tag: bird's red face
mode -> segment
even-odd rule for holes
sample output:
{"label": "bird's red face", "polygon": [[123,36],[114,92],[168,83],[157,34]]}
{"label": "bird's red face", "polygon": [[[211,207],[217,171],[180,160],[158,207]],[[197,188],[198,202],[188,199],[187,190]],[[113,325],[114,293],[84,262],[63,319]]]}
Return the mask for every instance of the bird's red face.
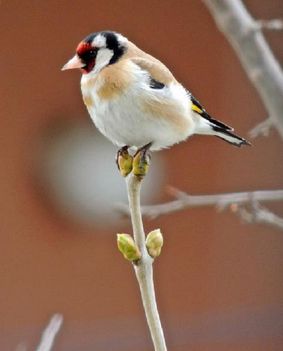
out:
{"label": "bird's red face", "polygon": [[127,39],[120,35],[114,32],[108,31],[104,31],[102,32],[92,33],[82,40],[77,47],[75,56],[65,64],[62,70],[72,69],[77,68],[81,69],[82,73],[85,74],[95,71],[97,72],[107,66],[113,64],[119,60],[127,49]]}
{"label": "bird's red face", "polygon": [[86,74],[92,71],[95,65],[96,58],[98,50],[98,48],[95,48],[92,44],[88,42],[84,41],[80,42],[76,50],[76,55],[70,60],[67,63],[62,69],[63,70],[78,68],[83,72],[81,73]]}
{"label": "bird's red face", "polygon": [[82,41],[78,46],[76,50],[77,55],[84,64],[84,65],[81,69],[83,73],[89,73],[94,68],[97,54],[98,50],[98,48],[93,47],[90,43]]}

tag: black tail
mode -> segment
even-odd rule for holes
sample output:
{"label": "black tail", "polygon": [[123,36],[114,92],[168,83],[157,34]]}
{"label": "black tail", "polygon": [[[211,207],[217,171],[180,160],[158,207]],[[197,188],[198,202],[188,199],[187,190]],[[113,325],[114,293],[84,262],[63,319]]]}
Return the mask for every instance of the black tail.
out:
{"label": "black tail", "polygon": [[222,128],[216,125],[211,125],[212,128],[215,133],[212,133],[216,136],[234,145],[239,147],[243,145],[250,145],[252,144],[243,138],[233,133],[232,133],[230,129]]}
{"label": "black tail", "polygon": [[199,116],[199,120],[197,121],[195,133],[198,134],[214,135],[230,143],[239,147],[243,145],[252,145],[248,141],[237,135],[233,133],[234,129],[220,121],[217,120],[210,116],[201,105],[198,100],[194,98],[191,93],[190,96],[192,103],[192,110]]}

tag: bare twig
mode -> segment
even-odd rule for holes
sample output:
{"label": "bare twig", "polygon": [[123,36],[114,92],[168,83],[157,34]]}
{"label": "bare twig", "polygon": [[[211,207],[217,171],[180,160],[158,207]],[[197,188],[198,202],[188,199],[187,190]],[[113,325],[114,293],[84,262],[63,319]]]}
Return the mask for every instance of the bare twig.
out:
{"label": "bare twig", "polygon": [[266,223],[281,229],[283,229],[283,218],[282,218],[271,212],[267,209],[263,207],[259,207],[259,208],[256,213],[256,222],[261,223]]}
{"label": "bare twig", "polygon": [[52,348],[55,340],[55,338],[61,327],[63,322],[63,318],[62,315],[58,314],[54,314],[50,320],[42,335],[41,340],[36,350],[37,351],[51,351]]}
{"label": "bare twig", "polygon": [[[214,206],[221,210],[230,205],[235,204],[250,203],[251,199],[262,202],[271,201],[271,202],[283,200],[283,190],[272,190],[248,192],[229,193],[210,195],[191,195],[181,192],[181,197],[179,197],[180,192],[176,189],[175,192],[176,200],[171,201],[161,204],[145,206],[142,207],[142,213],[149,218],[153,219],[161,215],[169,214],[175,212],[186,209],[195,207]],[[120,212],[129,215],[128,207],[124,204],[120,204],[116,206]],[[172,195],[173,193],[172,187],[170,191]]]}
{"label": "bare twig", "polygon": [[269,117],[262,122],[256,125],[249,133],[250,137],[254,139],[259,136],[268,136],[271,128],[273,126],[273,122],[272,118]]}
{"label": "bare twig", "polygon": [[276,215],[264,207],[260,205],[261,204],[257,201],[252,201],[252,205],[250,210],[245,207],[240,206],[232,212],[234,212],[238,214],[245,222],[252,223],[263,223],[271,225],[276,227],[280,229],[283,229],[283,219],[280,217]]}
{"label": "bare twig", "polygon": [[278,31],[283,30],[283,20],[281,19],[272,19],[270,20],[257,20],[256,23],[258,27],[258,29],[272,30],[276,30]]}
{"label": "bare twig", "polygon": [[283,138],[283,73],[264,37],[257,21],[255,21],[244,6],[241,0],[203,0],[207,6],[215,20],[219,28],[224,34],[234,49],[242,63],[249,77],[260,95],[269,115],[282,138]]}
{"label": "bare twig", "polygon": [[141,258],[134,267],[141,293],[142,299],[147,321],[155,349],[155,351],[165,351],[167,350],[164,336],[161,324],[157,307],[154,287],[153,278],[153,268],[152,266],[153,260],[149,255],[146,249],[145,240],[145,236],[142,219],[140,205],[140,199],[141,179],[131,174],[127,178],[127,188],[130,212],[131,216],[134,238],[137,245],[141,253]]}

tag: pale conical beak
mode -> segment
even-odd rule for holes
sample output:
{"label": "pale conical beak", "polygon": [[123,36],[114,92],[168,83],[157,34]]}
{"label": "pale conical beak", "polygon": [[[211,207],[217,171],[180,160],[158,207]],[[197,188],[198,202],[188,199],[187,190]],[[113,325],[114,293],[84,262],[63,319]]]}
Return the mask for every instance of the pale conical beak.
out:
{"label": "pale conical beak", "polygon": [[71,59],[63,66],[61,70],[63,71],[64,70],[79,68],[81,68],[85,65],[77,55],[76,55]]}

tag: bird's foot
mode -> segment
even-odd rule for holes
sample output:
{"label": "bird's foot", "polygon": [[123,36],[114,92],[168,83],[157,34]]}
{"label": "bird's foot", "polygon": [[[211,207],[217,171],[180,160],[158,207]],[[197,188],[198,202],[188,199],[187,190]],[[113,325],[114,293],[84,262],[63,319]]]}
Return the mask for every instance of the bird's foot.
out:
{"label": "bird's foot", "polygon": [[132,164],[133,170],[133,174],[138,177],[142,178],[147,174],[149,166],[150,161],[150,157],[149,150],[152,144],[153,143],[149,143],[144,146],[139,149],[138,149],[133,158],[133,166]]}
{"label": "bird's foot", "polygon": [[127,146],[125,146],[118,150],[116,157],[116,163],[119,171],[122,176],[125,177],[132,171],[133,167],[133,157],[129,154],[128,150],[129,146],[125,145]]}

